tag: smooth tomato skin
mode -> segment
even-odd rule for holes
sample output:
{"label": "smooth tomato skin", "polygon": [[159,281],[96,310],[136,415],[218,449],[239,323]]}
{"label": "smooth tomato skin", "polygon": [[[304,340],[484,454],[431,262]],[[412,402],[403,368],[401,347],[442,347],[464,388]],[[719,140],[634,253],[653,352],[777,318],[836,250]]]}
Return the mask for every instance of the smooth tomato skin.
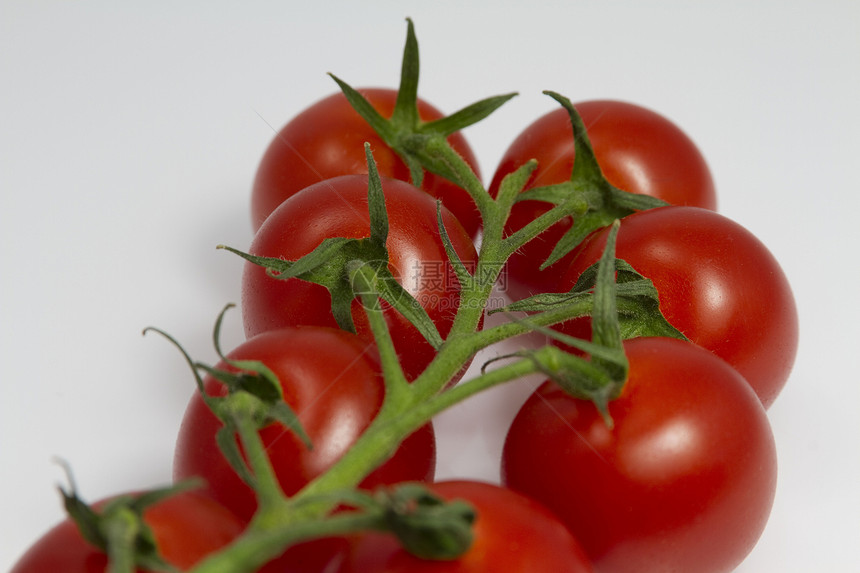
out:
{"label": "smooth tomato skin", "polygon": [[774,499],[777,471],[775,445],[764,409],[742,377],[722,360],[694,344],[669,338],[638,338],[623,343],[630,363],[629,379],[620,397],[608,405],[615,428],[608,428],[592,403],[572,398],[551,381],[544,384],[526,401],[509,429],[503,451],[502,483],[542,502],[563,520],[582,544],[597,570],[613,573],[679,571],[698,573],[732,571],[753,548],[766,524]]}
{"label": "smooth tomato skin", "polygon": [[[310,450],[288,429],[279,424],[273,424],[259,431],[284,494],[292,495],[314,478],[323,473],[350,448],[376,415],[382,403],[384,388],[374,347],[345,331],[322,327],[298,327],[270,331],[253,337],[227,355],[230,360],[259,360],[275,373],[282,385],[285,402],[296,412],[314,447]],[[199,476],[207,482],[204,491],[244,520],[250,520],[257,506],[253,491],[237,476],[218,448],[214,437],[222,425],[196,392],[189,403],[181,425],[174,456],[174,476],[176,481]],[[361,485],[368,488],[406,480],[431,481],[435,473],[435,438],[432,425],[428,424],[407,438],[389,460],[368,476]],[[208,395],[224,395],[226,391],[223,385],[208,376],[203,383]]]}
{"label": "smooth tomato skin", "polygon": [[533,500],[511,490],[487,483],[461,480],[433,484],[430,489],[445,499],[462,499],[472,504],[478,515],[474,528],[474,543],[465,554],[456,560],[446,561],[423,560],[413,556],[401,548],[394,536],[378,533],[367,533],[357,537],[337,573],[493,573],[534,571],[560,573],[588,573],[592,569],[580,545],[552,513]]}
{"label": "smooth tomato skin", "polygon": [[[438,230],[435,201],[412,185],[398,180],[385,178],[382,182],[389,222],[388,249],[390,262],[389,268],[404,288],[423,306],[443,337],[449,332],[459,303],[460,291]],[[307,188],[286,201],[270,216],[252,241],[250,252],[256,255],[296,260],[315,249],[324,239],[333,237],[362,238],[370,235],[366,175],[351,175],[333,178]],[[331,298],[325,287],[297,279],[279,280],[267,275],[265,269],[248,262],[243,273],[242,304],[245,333],[248,338],[271,329],[300,325],[338,326],[331,312]],[[389,306],[384,313],[407,378],[413,379],[418,376],[435,356],[435,350],[406,318]],[[456,251],[465,264],[474,265],[478,256],[469,236],[451,213],[443,208],[443,222]],[[359,300],[352,302],[352,315],[358,335],[370,342],[373,336]]]}
{"label": "smooth tomato skin", "polygon": [[349,548],[349,539],[342,537],[334,537],[332,538],[320,538],[290,546],[285,553],[260,568],[256,573],[334,573],[342,562],[344,556]]}
{"label": "smooth tomato skin", "polygon": [[[776,259],[762,242],[742,226],[715,212],[699,208],[674,206],[655,209],[630,215],[623,220],[617,237],[616,256],[630,263],[639,273],[652,280],[658,291],[661,309],[668,320],[692,341],[720,356],[739,371],[753,388],[766,408],[772,404],[786,383],[793,365],[798,345],[798,319],[796,305],[789,282]],[[603,249],[608,231],[594,233],[577,250],[557,289],[560,293],[569,290],[583,271],[598,260]],[[581,319],[561,325],[558,329],[578,337],[587,337],[590,330],[590,319]]]}
{"label": "smooth tomato skin", "polygon": [[[615,186],[626,191],[657,197],[673,205],[689,205],[715,210],[717,206],[716,192],[712,176],[702,154],[693,141],[675,124],[660,114],[635,104],[611,100],[593,100],[574,104],[584,122],[598,162],[606,178]],[[542,116],[524,130],[507,149],[494,175],[489,190],[495,197],[502,179],[530,159],[537,159],[538,165],[525,189],[565,182],[570,179],[575,156],[572,130],[567,110],[557,109]],[[542,271],[538,267],[548,257],[556,243],[571,226],[572,220],[567,217],[537,237],[511,258],[508,264],[510,294],[514,300],[542,292],[551,292],[571,257],[564,259]],[[512,233],[549,209],[550,205],[535,200],[517,203],[512,212],[506,231]]]}
{"label": "smooth tomato skin", "polygon": [[[144,519],[152,530],[161,555],[165,560],[181,570],[189,569],[203,558],[225,546],[241,534],[245,526],[244,522],[209,497],[193,492],[182,492],[153,505],[144,512]],[[87,542],[81,535],[75,523],[70,519],[66,519],[50,530],[27,550],[9,573],[44,573],[51,572],[74,573],[105,573],[108,563],[107,555]],[[94,506],[105,505],[103,501]]]}
{"label": "smooth tomato skin", "polygon": [[[367,165],[364,148],[365,142],[370,143],[379,174],[408,182],[412,180],[408,167],[351,106],[342,93],[338,92],[321,100],[302,111],[281,129],[265,151],[254,180],[251,198],[252,225],[255,231],[261,226],[266,217],[286,199],[306,187],[332,177],[348,174],[367,174]],[[424,191],[439,199],[451,210],[474,239],[482,221],[475,205],[467,192],[444,178],[427,172],[421,186]],[[381,88],[368,88],[359,90],[380,114],[387,118],[393,113],[397,94],[396,90]],[[480,177],[474,153],[461,133],[456,133],[447,138],[451,145]],[[443,113],[420,98],[417,105],[422,122],[443,118]]]}

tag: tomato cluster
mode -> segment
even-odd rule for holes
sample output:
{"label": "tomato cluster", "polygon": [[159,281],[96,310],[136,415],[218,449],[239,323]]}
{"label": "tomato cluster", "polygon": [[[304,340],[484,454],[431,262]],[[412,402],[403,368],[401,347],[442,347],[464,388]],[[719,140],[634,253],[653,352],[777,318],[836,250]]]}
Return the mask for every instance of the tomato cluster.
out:
{"label": "tomato cluster", "polygon": [[[661,312],[688,340],[642,337],[624,342],[630,372],[622,392],[608,407],[611,427],[594,404],[572,397],[549,380],[524,403],[508,433],[503,452],[503,483],[546,504],[561,517],[585,548],[598,571],[729,571],[742,561],[755,544],[769,516],[775,490],[776,456],[765,409],[773,403],[787,379],[797,350],[797,314],[790,286],[778,263],[764,245],[745,228],[717,213],[713,181],[699,151],[683,132],[653,111],[617,101],[589,101],[576,105],[606,180],[627,190],[664,199],[669,205],[637,212],[622,218],[614,253],[651,281],[658,291]],[[540,266],[572,222],[564,219],[508,260],[508,280],[515,297],[570,290],[603,253],[610,230],[599,228],[552,266]],[[527,186],[552,185],[570,177],[575,158],[574,140],[568,115],[561,109],[537,120],[513,142],[493,179],[493,186],[527,159],[537,156],[539,164]],[[510,234],[553,205],[538,201],[517,202],[506,229]],[[584,316],[555,326],[561,332],[583,340],[592,337],[591,318]]]}
{"label": "tomato cluster", "polygon": [[[251,214],[255,236],[245,257],[241,307],[247,341],[223,355],[213,368],[187,358],[201,390],[189,402],[175,449],[174,480],[203,480],[200,488],[142,505],[102,502],[76,516],[48,533],[26,553],[12,573],[50,570],[104,572],[119,518],[132,519],[133,567],[143,571],[154,564],[137,553],[156,547],[158,558],[184,571],[231,548],[267,544],[276,532],[302,531],[262,558],[239,550],[238,566],[266,572],[343,573],[547,571],[560,572],[729,571],[743,560],[756,543],[768,519],[776,484],[776,453],[766,412],[787,380],[797,348],[797,315],[788,281],[770,252],[750,232],[716,212],[716,193],[707,165],[691,139],[665,117],[639,106],[610,100],[580,102],[540,118],[511,143],[486,190],[481,185],[473,151],[449,119],[414,94],[418,78],[406,78],[397,90],[344,88],[300,113],[271,141],[252,186]],[[436,451],[432,415],[481,388],[538,370],[549,376],[511,422],[500,463],[500,484],[458,481],[434,483]],[[548,354],[521,352],[515,365],[460,381],[475,352],[485,347],[482,305],[502,272],[511,298],[528,304],[529,317],[511,322],[524,330],[550,325]],[[616,306],[614,281],[583,286],[592,272],[611,277],[613,260],[621,283],[622,270],[656,292],[652,298],[673,336],[620,328],[621,314],[638,315],[639,307]],[[450,116],[456,118],[485,116],[500,100]],[[564,253],[558,248],[585,220],[591,225]],[[426,484],[416,499],[374,492],[411,491],[414,484]],[[418,57],[411,26],[404,59]],[[462,500],[467,508],[450,519],[444,510]],[[594,312],[573,311],[573,301],[589,300]],[[552,310],[540,310],[552,296]]]}

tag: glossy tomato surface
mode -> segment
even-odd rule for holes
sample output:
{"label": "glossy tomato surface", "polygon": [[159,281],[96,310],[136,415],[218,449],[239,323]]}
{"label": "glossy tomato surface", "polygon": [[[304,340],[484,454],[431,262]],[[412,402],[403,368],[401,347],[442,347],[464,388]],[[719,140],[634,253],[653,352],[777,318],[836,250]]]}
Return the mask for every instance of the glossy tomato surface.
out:
{"label": "glossy tomato surface", "polygon": [[[281,129],[272,141],[264,154],[254,180],[251,201],[252,224],[255,231],[259,228],[267,216],[286,199],[306,187],[332,177],[348,174],[367,174],[364,143],[370,143],[378,171],[382,175],[405,181],[412,181],[408,167],[351,106],[342,93],[338,92],[319,101],[300,113]],[[451,210],[474,239],[480,226],[480,216],[469,194],[449,181],[431,173],[426,173],[421,187]],[[397,93],[394,89],[369,88],[359,90],[377,111],[386,118],[390,117],[394,109]],[[454,133],[448,140],[453,149],[458,152],[479,176],[476,157],[461,133]],[[419,99],[418,106],[421,121],[431,121],[443,117],[442,113],[431,105]]]}
{"label": "glossy tomato surface", "polygon": [[[691,340],[721,357],[738,370],[750,384],[766,408],[771,405],[786,383],[795,359],[798,343],[798,319],[795,301],[787,278],[775,258],[762,242],[742,226],[712,211],[689,207],[666,207],[633,214],[623,219],[617,238],[616,256],[628,262],[641,274],[652,280],[658,291],[661,310],[668,320]],[[588,238],[578,250],[556,290],[563,292],[569,290],[583,271],[598,260],[605,244],[608,231],[601,231]],[[590,329],[587,318],[560,326],[560,330],[586,338]]]}
{"label": "glossy tomato surface", "polygon": [[[436,201],[407,182],[385,178],[382,183],[389,220],[388,238],[389,268],[400,283],[424,308],[444,338],[449,331],[460,301],[460,288],[448,259],[438,228]],[[296,260],[315,249],[326,237],[364,238],[370,235],[366,175],[351,175],[333,178],[309,187],[282,204],[259,230],[250,247],[250,252],[255,255]],[[336,326],[329,293],[324,287],[297,279],[279,280],[268,275],[264,268],[247,262],[243,275],[242,298],[243,320],[247,337],[285,326],[308,325]],[[384,313],[406,376],[413,380],[435,356],[435,350],[403,315],[389,307]],[[443,220],[448,234],[461,260],[474,268],[477,255],[471,239],[451,213],[443,209]],[[367,341],[374,341],[364,311],[356,298],[351,307],[357,333]]]}
{"label": "glossy tomato surface", "polygon": [[[193,492],[183,492],[165,499],[148,508],[144,513],[144,519],[154,535],[160,554],[164,560],[181,570],[187,570],[203,558],[225,546],[240,534],[244,528],[244,522],[210,498]],[[72,520],[67,519],[54,527],[29,548],[9,573],[103,573],[107,570],[108,560],[107,555],[85,540]],[[94,504],[96,509],[106,502]]]}
{"label": "glossy tomato surface", "polygon": [[503,450],[503,483],[544,503],[567,524],[593,561],[596,571],[611,573],[681,571],[688,573],[728,572],[738,565],[755,545],[767,521],[774,498],[777,470],[774,441],[764,409],[742,377],[717,356],[689,342],[663,338],[640,338],[624,342],[630,364],[629,379],[620,397],[608,405],[614,426],[609,428],[592,403],[572,398],[552,382],[545,383],[526,401],[510,428]]}
{"label": "glossy tomato surface", "polygon": [[[696,206],[714,210],[717,205],[715,188],[711,174],[702,154],[693,141],[676,125],[665,117],[649,109],[626,102],[610,100],[594,100],[577,103],[575,107],[582,118],[599,164],[606,178],[614,185],[623,190],[655,197],[672,204]],[[490,192],[495,195],[503,177],[531,159],[537,159],[538,165],[525,189],[565,182],[570,179],[575,156],[573,133],[566,109],[558,109],[543,116],[527,127],[512,143],[503,156],[490,185]],[[570,228],[572,221],[568,218],[559,222],[527,245],[511,258],[507,266],[509,293],[516,299],[551,290],[563,272],[569,257],[540,272],[539,267],[546,259],[561,236]],[[550,204],[537,201],[523,201],[514,206],[506,232],[514,232],[550,208]]]}
{"label": "glossy tomato surface", "polygon": [[593,571],[581,547],[561,522],[544,507],[531,499],[508,489],[482,482],[466,481],[448,481],[432,485],[430,489],[447,500],[459,499],[469,502],[477,511],[473,544],[465,554],[456,560],[444,561],[422,560],[406,552],[391,535],[371,533],[361,535],[351,548],[337,573],[488,573],[523,572],[584,573]]}
{"label": "glossy tomato surface", "polygon": [[[275,373],[283,387],[284,400],[294,410],[314,447],[309,450],[294,433],[280,424],[273,424],[259,431],[283,491],[289,496],[327,469],[350,448],[376,415],[382,403],[384,388],[373,347],[356,336],[341,330],[322,327],[302,327],[274,330],[253,337],[227,355],[230,360],[259,360]],[[196,393],[188,405],[180,430],[175,453],[174,477],[178,480],[201,476],[207,483],[205,492],[244,519],[250,519],[257,506],[254,493],[236,474],[222,455],[215,441],[216,432],[223,426]],[[366,478],[362,485],[368,487],[408,480],[424,481],[432,479],[435,472],[435,436],[429,424],[406,439],[389,460]],[[224,386],[210,377],[204,380],[207,394],[218,396],[225,393]]]}

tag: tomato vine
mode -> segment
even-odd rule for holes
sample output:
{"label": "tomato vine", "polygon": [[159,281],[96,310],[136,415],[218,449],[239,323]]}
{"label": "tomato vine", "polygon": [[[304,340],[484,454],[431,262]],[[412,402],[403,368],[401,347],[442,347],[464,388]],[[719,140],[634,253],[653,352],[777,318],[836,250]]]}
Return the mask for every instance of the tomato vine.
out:
{"label": "tomato vine", "polygon": [[[617,452],[605,444],[622,444],[629,420],[644,416],[656,435],[668,431],[652,417],[640,415],[632,397],[645,395],[643,377],[670,377],[646,357],[669,348],[681,348],[691,372],[717,355],[693,346],[697,336],[665,314],[664,280],[645,260],[616,258],[627,221],[672,209],[663,199],[618,188],[604,173],[579,110],[566,96],[547,90],[569,120],[575,157],[568,180],[535,187],[538,162],[526,159],[495,178],[488,190],[472,164],[450,141],[463,129],[486,118],[516,94],[489,97],[450,115],[424,121],[418,96],[419,53],[413,23],[408,21],[399,88],[390,117],[380,112],[363,93],[332,74],[346,101],[407,167],[409,183],[382,175],[369,142],[362,147],[366,170],[338,175],[291,195],[262,222],[251,250],[219,246],[245,260],[247,281],[243,304],[249,341],[235,353],[223,353],[218,339],[226,307],[214,322],[213,341],[220,364],[213,367],[193,359],[171,335],[151,327],[176,346],[191,369],[203,404],[215,419],[209,445],[216,445],[234,480],[250,490],[255,503],[236,512],[248,521],[242,533],[189,569],[197,573],[255,572],[286,556],[285,550],[309,540],[380,533],[393,536],[412,557],[441,563],[466,559],[474,545],[483,543],[480,516],[487,492],[452,486],[475,495],[475,504],[441,495],[435,486],[397,478],[371,491],[361,484],[395,458],[405,443],[444,410],[491,388],[535,373],[549,380],[518,417],[506,449],[504,477],[513,489],[539,499],[556,513],[539,519],[553,533],[573,531],[569,546],[600,566],[642,565],[637,549],[616,550],[612,520],[599,511],[615,502],[599,484],[617,481],[620,499],[637,513],[622,529],[639,543],[658,530],[683,546],[669,549],[680,554],[698,554],[675,527],[730,529],[734,513],[749,525],[712,561],[722,567],[742,559],[766,520],[775,468],[764,411],[741,376],[723,364],[713,383],[727,388],[720,412],[730,412],[736,399],[761,460],[704,459],[694,470],[714,478],[705,485],[747,505],[719,503],[687,484],[700,479],[676,470],[677,460],[666,454],[663,489],[599,467],[592,472],[608,481],[577,476],[583,491],[594,491],[588,500],[566,490],[564,476],[528,479],[529,462],[548,474],[582,444],[568,447],[558,427],[534,421],[544,397],[565,411],[567,427],[594,422],[583,435],[604,437],[582,456],[599,450],[609,466]],[[335,452],[293,404],[314,384],[300,378],[287,382],[263,356],[246,356],[257,338],[281,331],[283,339],[267,338],[266,346],[289,345],[312,330],[322,344],[336,344],[361,373],[353,380],[367,399],[348,445]],[[112,573],[131,573],[137,566],[169,571],[171,565],[159,557],[141,515],[143,506],[162,500],[162,491],[135,501],[92,510],[71,493],[65,498],[89,540],[113,557]],[[539,270],[566,260],[569,275],[565,281],[500,309],[510,320],[484,329],[486,307],[507,263],[565,219],[569,228],[555,238]],[[395,262],[401,251],[413,253],[425,247],[443,261],[452,308],[440,309],[425,301]],[[329,457],[286,487],[271,442],[262,436],[275,427],[303,455],[317,448]],[[467,230],[446,206],[446,199],[418,191],[428,174],[443,178],[469,197],[483,233],[477,250],[471,242],[474,224]],[[679,510],[677,523],[657,523],[632,500],[675,488],[703,507],[697,516]],[[535,331],[547,334],[555,343],[499,357],[470,379],[459,380],[472,359],[490,346]],[[683,386],[666,383],[671,398],[684,397],[677,410],[705,408]],[[514,229],[510,224],[519,206],[538,201],[545,207]],[[135,516],[114,536],[100,526],[118,514]],[[294,252],[299,225],[312,226],[320,234]],[[324,197],[349,202],[350,222],[330,205]],[[762,493],[753,510],[741,490],[747,485]],[[554,444],[549,461],[538,443],[523,446],[532,439]],[[247,301],[265,295],[271,299],[252,312]],[[319,367],[291,356],[296,371]],[[276,290],[286,285],[311,285],[318,290]],[[574,498],[591,512],[583,518],[571,504]],[[588,321],[584,332],[564,329],[577,321]],[[740,441],[726,439],[726,451],[737,452]],[[577,557],[570,571],[591,568]],[[312,219],[298,221],[296,204]],[[677,563],[663,553],[653,563]],[[200,469],[190,462],[176,473]],[[733,463],[737,479],[724,478]],[[666,416],[666,423],[695,423]],[[703,506],[719,506],[718,516]]]}

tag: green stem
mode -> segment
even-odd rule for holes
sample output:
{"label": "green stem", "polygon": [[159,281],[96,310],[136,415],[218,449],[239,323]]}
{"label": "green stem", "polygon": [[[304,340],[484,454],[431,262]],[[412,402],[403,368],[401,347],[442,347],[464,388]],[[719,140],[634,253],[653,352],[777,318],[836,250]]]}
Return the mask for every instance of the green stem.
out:
{"label": "green stem", "polygon": [[475,271],[468,283],[461,285],[460,304],[445,344],[439,350],[435,359],[413,383],[420,402],[439,392],[468,362],[477,352],[487,346],[481,339],[478,327],[484,315],[495,285],[510,254],[503,248],[502,231],[508,210],[487,195],[489,203],[484,213],[487,224]]}
{"label": "green stem", "polygon": [[446,341],[439,350],[435,358],[412,384],[419,402],[439,392],[459,373],[479,349],[473,342],[476,330],[484,313],[484,308],[492,287],[468,288],[461,291],[460,307]]}
{"label": "green stem", "polygon": [[341,514],[323,519],[311,519],[283,524],[265,529],[252,527],[232,544],[223,550],[200,563],[192,569],[192,573],[252,573],[284,551],[286,547],[302,541],[324,537],[333,537],[366,530],[385,530],[386,526],[382,515],[378,512],[367,512]]}
{"label": "green stem", "polygon": [[347,266],[350,275],[354,292],[359,294],[370,327],[379,352],[386,389],[386,402],[398,400],[409,388],[409,384],[405,376],[379,302],[379,294],[371,268],[359,261],[355,261]]}
{"label": "green stem", "polygon": [[425,151],[444,163],[455,177],[454,182],[467,191],[475,203],[481,215],[483,221],[486,222],[494,201],[472,168],[443,138],[428,140]]}
{"label": "green stem", "polygon": [[254,487],[258,502],[258,510],[254,517],[255,521],[266,521],[282,511],[288,500],[282,489],[279,482],[255,423],[241,411],[238,415],[231,416],[231,420],[239,435],[249,465],[255,480]]}
{"label": "green stem", "polygon": [[478,350],[483,349],[505,340],[532,332],[535,326],[540,327],[552,326],[590,313],[593,307],[593,301],[584,299],[583,300],[552,310],[539,313],[529,316],[528,322],[512,321],[503,323],[476,333],[474,343]]}
{"label": "green stem", "polygon": [[140,522],[138,518],[130,509],[120,509],[110,518],[105,529],[110,566],[109,573],[132,573],[135,569],[135,541],[140,531]]}
{"label": "green stem", "polygon": [[[293,497],[293,501],[298,501],[311,497],[320,496],[326,492],[353,487],[368,473],[398,447],[403,440],[428,422],[437,414],[458,403],[489,388],[539,371],[537,362],[531,358],[526,358],[509,365],[493,370],[422,401],[418,401],[411,407],[394,415],[380,415],[336,464]],[[331,504],[315,504],[303,504],[306,517],[323,514],[331,508]],[[538,358],[550,350],[539,349],[533,354]]]}
{"label": "green stem", "polygon": [[[461,301],[448,338],[474,335],[484,314],[489,299],[507,260],[510,255],[503,250],[502,234],[507,212],[500,204],[485,192],[490,201],[482,213],[485,218],[484,235],[475,269],[470,282],[461,286]],[[471,352],[467,352],[467,360]]]}
{"label": "green stem", "polygon": [[[414,406],[409,405],[402,408],[400,412],[383,408],[354,444],[325,472],[314,479],[291,498],[292,502],[302,504],[289,516],[284,516],[288,521],[294,519],[305,519],[322,516],[331,510],[336,504],[324,495],[334,491],[355,488],[370,473],[389,458],[404,439],[414,432],[421,424],[414,426],[403,422],[404,417],[409,415]],[[318,498],[322,501],[309,501]]]}
{"label": "green stem", "polygon": [[[401,388],[393,396],[387,393],[380,412],[356,443],[328,471],[311,482],[292,499],[300,499],[329,491],[356,486],[364,477],[388,458],[405,438],[430,420],[421,413],[421,404],[441,390],[463,367],[478,349],[475,331],[480,321],[487,300],[500,270],[493,269],[484,273],[486,280],[477,280],[472,284],[464,286],[460,306],[450,335],[426,370],[411,384],[397,385]],[[379,303],[372,294],[371,278],[362,272],[356,272],[354,277],[365,282],[359,290],[365,300],[365,309],[374,332],[379,331],[378,343],[382,354],[393,353],[389,334],[382,318],[373,309]],[[308,505],[305,511],[319,514],[330,508],[326,504]]]}
{"label": "green stem", "polygon": [[[530,359],[521,359],[511,364],[490,371],[473,378],[439,394],[426,401],[419,403],[409,414],[410,418],[414,416],[415,420],[430,420],[434,416],[451,407],[471,397],[492,387],[535,373],[539,371],[534,360]],[[539,349],[535,352],[539,354],[543,351]]]}
{"label": "green stem", "polygon": [[584,200],[580,202],[566,202],[555,206],[546,212],[540,215],[517,231],[503,240],[502,249],[507,258],[550,227],[568,216],[576,216],[588,211],[588,203]]}

